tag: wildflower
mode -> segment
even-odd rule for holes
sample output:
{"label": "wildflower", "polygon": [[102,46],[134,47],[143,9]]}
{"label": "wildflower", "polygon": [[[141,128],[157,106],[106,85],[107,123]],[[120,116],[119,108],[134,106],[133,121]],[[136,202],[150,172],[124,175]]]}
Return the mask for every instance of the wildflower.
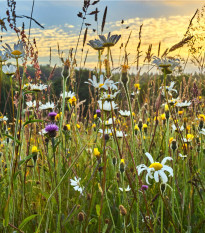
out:
{"label": "wildflower", "polygon": [[92,126],[92,128],[96,128],[96,124],[94,123]]}
{"label": "wildflower", "polygon": [[138,83],[137,83],[133,85],[135,86],[134,87],[138,90],[142,89],[140,88],[140,84]]}
{"label": "wildflower", "polygon": [[187,143],[187,142],[191,142],[193,140],[194,136],[193,134],[187,134],[185,139],[184,137],[183,140],[183,141]]}
{"label": "wildflower", "polygon": [[32,149],[32,153],[37,153],[39,151],[36,146],[33,146]]}
{"label": "wildflower", "polygon": [[120,171],[122,174],[125,170],[125,163],[124,159],[121,159],[120,164]]}
{"label": "wildflower", "polygon": [[141,132],[143,126],[142,119],[139,119],[138,126]]}
{"label": "wildflower", "polygon": [[8,57],[8,53],[4,52],[4,54],[1,50],[0,52],[0,62],[4,62],[8,60],[9,56]]}
{"label": "wildflower", "polygon": [[[170,86],[166,86],[166,90],[170,95],[171,93],[172,92],[178,93],[177,92],[177,90],[173,88],[175,84],[175,83],[173,80],[170,84]],[[163,87],[158,88],[161,90],[162,88],[162,94],[165,95],[164,91],[164,87]]]}
{"label": "wildflower", "polygon": [[44,90],[47,89],[47,85],[41,84],[29,84],[30,90],[33,91],[39,92]]}
{"label": "wildflower", "polygon": [[[37,105],[37,104],[35,99],[32,103],[32,101],[26,102],[27,107],[30,108],[35,108]],[[39,100],[38,104],[40,106],[42,104]]]}
{"label": "wildflower", "polygon": [[20,43],[16,44],[14,44],[14,49],[11,48],[10,45],[6,44],[6,47],[3,46],[3,47],[9,55],[10,56],[13,58],[17,59],[23,57],[24,55],[24,47],[23,49],[24,45],[22,41]]}
{"label": "wildflower", "polygon": [[5,72],[3,73],[7,75],[11,75],[15,74],[17,69],[16,66],[12,65],[8,66],[9,65],[5,65],[2,67],[2,71]]}
{"label": "wildflower", "polygon": [[[174,125],[176,124],[172,124],[172,128],[174,132],[175,131],[178,132],[178,128]],[[181,128],[179,125],[179,131],[181,131],[181,133],[184,129],[184,126],[182,124]]]}
{"label": "wildflower", "polygon": [[[129,192],[131,189],[128,184],[127,188],[124,189],[126,191],[124,192]],[[123,192],[123,189],[124,188],[119,188],[119,190]]]}
{"label": "wildflower", "polygon": [[152,63],[154,64],[160,69],[164,72],[164,71],[168,74],[172,73],[173,70],[180,65],[180,60],[178,59],[169,59],[165,58],[161,59],[155,56],[152,58],[154,59]]}
{"label": "wildflower", "polygon": [[163,121],[166,120],[166,116],[165,113],[163,115],[162,113],[160,117]]}
{"label": "wildflower", "polygon": [[104,109],[102,110],[107,111],[111,111],[113,109],[114,110],[118,108],[117,106],[118,105],[113,102],[115,101],[107,102],[109,101],[105,101],[102,105],[102,100],[99,100],[98,102],[100,110]]}
{"label": "wildflower", "polygon": [[169,146],[171,144],[174,139],[172,136],[169,140]]}
{"label": "wildflower", "polygon": [[97,79],[95,75],[93,75],[93,79],[88,79],[88,82],[84,82],[87,83],[98,89],[99,88],[101,88],[104,84],[104,80],[103,75],[100,75],[100,79],[98,83],[97,80]]}
{"label": "wildflower", "polygon": [[57,125],[55,124],[48,124],[45,129],[45,130],[49,135],[51,137],[55,137],[56,135],[56,131],[60,130],[59,129]]}
{"label": "wildflower", "polygon": [[52,119],[50,120],[55,120],[55,118],[57,114],[56,112],[51,112],[47,115]]}
{"label": "wildflower", "polygon": [[119,40],[121,36],[122,35],[114,35],[110,36],[111,33],[109,31],[107,38],[103,35],[99,35],[100,41],[101,42],[103,47],[111,47],[115,45]]}
{"label": "wildflower", "polygon": [[110,101],[116,98],[117,94],[121,91],[118,91],[113,94],[107,94],[105,91],[103,94],[100,98],[101,100],[105,100]]}
{"label": "wildflower", "polygon": [[[69,92],[65,92],[65,99],[69,99],[74,97],[75,95],[75,93],[70,91]],[[63,93],[62,93],[60,95],[63,99]]]}
{"label": "wildflower", "polygon": [[102,42],[100,40],[94,39],[96,40],[90,40],[89,43],[86,44],[90,46],[94,49],[97,50],[103,50],[104,48]]}
{"label": "wildflower", "polygon": [[199,133],[205,135],[205,129],[203,127],[200,132],[199,130]]}
{"label": "wildflower", "polygon": [[93,151],[94,155],[94,156],[98,157],[96,158],[99,159],[101,154],[99,150],[97,149],[99,148],[94,148],[94,153]]}
{"label": "wildflower", "polygon": [[162,161],[161,163],[157,162],[154,161],[152,156],[147,151],[145,154],[151,163],[152,164],[148,167],[144,164],[137,166],[138,174],[139,175],[140,175],[142,171],[146,170],[147,171],[146,180],[147,184],[150,184],[148,178],[154,179],[152,178],[154,178],[156,182],[159,182],[159,176],[164,184],[165,183],[168,181],[167,175],[165,173],[165,171],[169,172],[169,176],[172,176],[173,178],[173,169],[165,164],[167,160],[172,160],[172,158],[170,157],[165,157]]}
{"label": "wildflower", "polygon": [[178,111],[178,115],[181,116],[183,113],[183,111]]}
{"label": "wildflower", "polygon": [[112,118],[110,118],[106,121],[105,122],[105,126],[109,126],[113,124]]}
{"label": "wildflower", "polygon": [[[39,108],[41,110],[50,110],[54,109],[55,106],[54,103],[47,102],[46,104],[42,104]],[[56,113],[55,117],[57,115]]]}
{"label": "wildflower", "polygon": [[73,97],[69,99],[69,103],[73,106],[77,105],[76,104],[77,99],[76,98],[74,95]]}
{"label": "wildflower", "polygon": [[3,121],[1,122],[6,121],[9,119],[5,116],[0,116],[0,121]]}
{"label": "wildflower", "polygon": [[59,120],[62,114],[62,112],[61,112],[55,116],[55,119],[56,121]]}
{"label": "wildflower", "polygon": [[[119,138],[123,138],[123,132],[121,131],[116,131],[116,137]],[[127,136],[127,134],[124,134],[124,136]]]}
{"label": "wildflower", "polygon": [[96,110],[97,117],[99,117],[100,119],[101,115],[101,110],[99,109]]}
{"label": "wildflower", "polygon": [[97,118],[97,114],[95,114],[94,117],[95,120]]}
{"label": "wildflower", "polygon": [[177,143],[175,139],[173,139],[171,143],[171,148],[174,152],[177,148]]}
{"label": "wildflower", "polygon": [[75,190],[80,192],[81,195],[83,193],[83,189],[84,188],[80,187],[80,182],[81,178],[76,179],[78,178],[76,177],[73,178],[75,179],[70,179],[71,182],[71,186],[73,186]]}
{"label": "wildflower", "polygon": [[135,135],[137,135],[137,133],[139,130],[138,124],[137,126],[136,124],[134,128],[135,132]]}
{"label": "wildflower", "polygon": [[124,110],[126,111],[120,110],[119,112],[121,116],[126,117],[130,116],[130,111]]}
{"label": "wildflower", "polygon": [[79,124],[76,124],[76,126],[79,130],[81,128]]}
{"label": "wildflower", "polygon": [[[111,129],[106,129],[105,128],[104,133],[107,134],[111,135],[112,133]],[[103,130],[101,129],[100,128],[98,132],[102,134],[103,134]]]}
{"label": "wildflower", "polygon": [[176,107],[186,108],[190,106],[191,105],[191,101],[188,102],[187,100],[184,102],[178,103],[177,102]]}
{"label": "wildflower", "polygon": [[141,188],[141,190],[146,191],[148,188],[148,186],[146,185],[142,185]]}

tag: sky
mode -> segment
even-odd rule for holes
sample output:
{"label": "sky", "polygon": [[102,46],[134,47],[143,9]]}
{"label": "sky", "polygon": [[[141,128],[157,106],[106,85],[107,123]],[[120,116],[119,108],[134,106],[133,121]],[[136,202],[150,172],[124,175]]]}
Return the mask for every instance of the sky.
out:
{"label": "sky", "polygon": [[[131,37],[127,49],[129,54],[129,61],[132,65],[135,59],[138,40],[139,27],[143,23],[142,34],[142,45],[143,57],[148,48],[149,44],[152,44],[153,53],[156,53],[160,41],[161,43],[161,52],[175,44],[181,40],[188,26],[189,22],[195,11],[203,6],[204,1],[178,1],[158,0],[142,1],[134,0],[130,1],[126,0],[101,0],[97,5],[90,7],[89,12],[93,11],[97,6],[100,12],[99,17],[98,28],[100,32],[102,19],[105,7],[108,7],[106,22],[103,34],[110,32],[113,34],[121,34],[122,38],[112,50],[112,53],[115,67],[119,66],[119,48],[122,42],[125,44],[130,33]],[[70,48],[75,48],[82,21],[77,15],[83,5],[83,0],[77,0],[73,1],[67,0],[62,1],[48,0],[35,0],[33,15],[34,18],[46,28],[42,29],[34,23],[32,23],[31,38],[36,38],[39,54],[39,61],[43,64],[49,64],[49,52],[51,46],[52,52],[52,65],[56,64],[61,65],[57,55],[57,43],[59,43],[60,47],[66,54]],[[24,1],[16,0],[16,15],[26,15],[30,16],[33,0]],[[88,49],[89,51],[86,66],[92,69],[96,66],[97,56],[96,52],[86,45],[84,49],[83,60]],[[88,30],[87,42],[98,37],[96,32],[91,29],[98,27],[94,21],[94,16],[88,16],[85,22],[92,23]],[[14,32],[2,32],[3,38],[3,43],[11,44],[18,40]],[[4,18],[7,7],[6,0],[0,0],[0,18]],[[77,60],[79,66],[80,61],[83,35],[85,30],[84,26],[82,33]],[[183,49],[179,51],[182,56],[187,57],[187,49]],[[29,20],[24,20],[28,33]],[[17,19],[18,26],[21,26],[23,20]],[[187,71],[192,71],[194,68],[191,64]],[[120,24],[123,18],[124,24]],[[126,29],[127,25],[130,28]]]}

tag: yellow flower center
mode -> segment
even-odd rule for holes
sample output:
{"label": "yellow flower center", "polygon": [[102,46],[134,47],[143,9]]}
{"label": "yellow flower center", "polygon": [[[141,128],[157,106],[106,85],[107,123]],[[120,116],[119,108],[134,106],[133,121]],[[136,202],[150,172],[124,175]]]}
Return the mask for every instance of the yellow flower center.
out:
{"label": "yellow flower center", "polygon": [[99,84],[99,88],[100,88],[105,84]]}
{"label": "yellow flower center", "polygon": [[110,95],[106,96],[109,98],[110,98]]}
{"label": "yellow flower center", "polygon": [[156,170],[154,171],[162,170],[160,169],[164,166],[158,162],[154,162],[156,163],[152,163],[149,167],[149,168],[153,168]]}
{"label": "yellow flower center", "polygon": [[22,54],[22,52],[18,50],[13,50],[15,51],[11,52],[11,54],[18,56]]}

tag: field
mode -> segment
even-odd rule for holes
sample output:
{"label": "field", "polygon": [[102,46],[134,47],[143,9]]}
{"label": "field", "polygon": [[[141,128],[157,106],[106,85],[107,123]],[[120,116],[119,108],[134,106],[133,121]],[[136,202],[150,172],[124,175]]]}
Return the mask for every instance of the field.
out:
{"label": "field", "polygon": [[[203,13],[205,8],[196,11],[188,23],[186,32],[180,41],[163,51],[159,42],[157,50],[153,52],[151,43],[146,51],[141,50],[143,26],[140,26],[136,48],[131,56],[128,50],[131,34],[122,43],[122,34],[113,33],[106,24],[107,6],[103,11],[101,31],[94,39],[89,40],[89,25],[84,22],[88,15],[94,16],[97,22],[98,9],[92,11],[91,8],[98,6],[99,1],[82,1],[82,8],[76,17],[80,18],[82,23],[75,47],[66,54],[58,47],[58,53],[61,66],[41,65],[38,56],[38,41],[31,39],[30,28],[26,32],[24,25],[20,30],[16,25],[15,1],[11,1],[7,13],[7,18],[0,18],[1,31],[4,33],[10,30],[16,33],[15,43],[7,44],[5,33],[0,45],[0,202],[0,232],[43,233],[65,232],[104,233],[152,232],[201,233],[205,232],[205,114],[204,110],[205,100],[205,82],[204,67],[205,63],[204,36],[205,23]],[[91,68],[85,66],[90,53],[83,50],[86,45],[95,53],[95,65]],[[32,14],[24,20],[43,26],[33,18]],[[120,54],[119,63],[112,58],[115,50]],[[192,73],[185,73],[186,66],[196,66]],[[187,51],[185,57],[179,55],[181,48]],[[107,34],[103,33],[106,27],[111,32]],[[130,56],[135,58],[133,63]],[[142,74],[142,67],[146,68]]]}

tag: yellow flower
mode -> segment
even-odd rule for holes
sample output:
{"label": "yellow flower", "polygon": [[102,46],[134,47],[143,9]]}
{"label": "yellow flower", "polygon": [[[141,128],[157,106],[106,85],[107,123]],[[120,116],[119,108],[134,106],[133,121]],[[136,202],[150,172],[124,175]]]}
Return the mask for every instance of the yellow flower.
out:
{"label": "yellow flower", "polygon": [[200,101],[202,97],[200,96],[198,96],[198,98]]}
{"label": "yellow flower", "polygon": [[36,146],[33,146],[32,149],[32,153],[37,153],[39,151]]}
{"label": "yellow flower", "polygon": [[169,140],[169,146],[171,144],[174,139],[172,136]]}
{"label": "yellow flower", "polygon": [[55,116],[55,119],[56,121],[59,120],[62,114],[62,112],[61,112]]}
{"label": "yellow flower", "polygon": [[135,115],[135,113],[133,111],[132,114],[133,118]]}
{"label": "yellow flower", "polygon": [[150,118],[147,118],[147,122],[150,122]]}
{"label": "yellow flower", "polygon": [[160,116],[162,120],[165,120],[166,119],[165,112],[164,114],[160,114],[162,115]]}
{"label": "yellow flower", "polygon": [[140,86],[140,85],[141,84],[138,83],[134,84],[134,87],[139,90],[141,89]]}
{"label": "yellow flower", "polygon": [[134,130],[139,130],[139,128],[137,124],[136,124],[134,128]]}
{"label": "yellow flower", "polygon": [[94,123],[92,126],[92,128],[96,128],[96,124]]}
{"label": "yellow flower", "polygon": [[94,148],[94,154],[98,159],[100,156],[100,150],[99,152],[98,148]]}
{"label": "yellow flower", "polygon": [[143,124],[143,129],[148,127],[147,124]]}
{"label": "yellow flower", "polygon": [[80,129],[80,125],[78,124],[76,124],[76,126],[79,130]]}
{"label": "yellow flower", "polygon": [[127,71],[130,67],[127,65],[121,65],[122,69],[122,72],[127,72]]}
{"label": "yellow flower", "polygon": [[94,117],[95,120],[97,118],[97,114],[95,114]]}
{"label": "yellow flower", "polygon": [[186,128],[189,133],[191,129],[191,126],[189,125],[187,125]]}
{"label": "yellow flower", "polygon": [[183,113],[183,111],[178,111],[178,115],[182,115]]}
{"label": "yellow flower", "polygon": [[205,115],[203,114],[199,114],[198,117],[200,119],[204,121],[205,121]]}
{"label": "yellow flower", "polygon": [[167,104],[165,104],[165,112],[168,112],[169,110],[169,108]]}
{"label": "yellow flower", "polygon": [[75,96],[74,96],[68,100],[71,105],[76,105],[77,100]]}
{"label": "yellow flower", "polygon": [[125,164],[125,163],[124,159],[121,159],[120,164]]}
{"label": "yellow flower", "polygon": [[188,141],[192,141],[194,137],[194,135],[192,134],[187,134],[186,137]]}
{"label": "yellow flower", "polygon": [[66,125],[67,129],[68,130],[72,129],[71,128],[70,124],[68,124]]}

